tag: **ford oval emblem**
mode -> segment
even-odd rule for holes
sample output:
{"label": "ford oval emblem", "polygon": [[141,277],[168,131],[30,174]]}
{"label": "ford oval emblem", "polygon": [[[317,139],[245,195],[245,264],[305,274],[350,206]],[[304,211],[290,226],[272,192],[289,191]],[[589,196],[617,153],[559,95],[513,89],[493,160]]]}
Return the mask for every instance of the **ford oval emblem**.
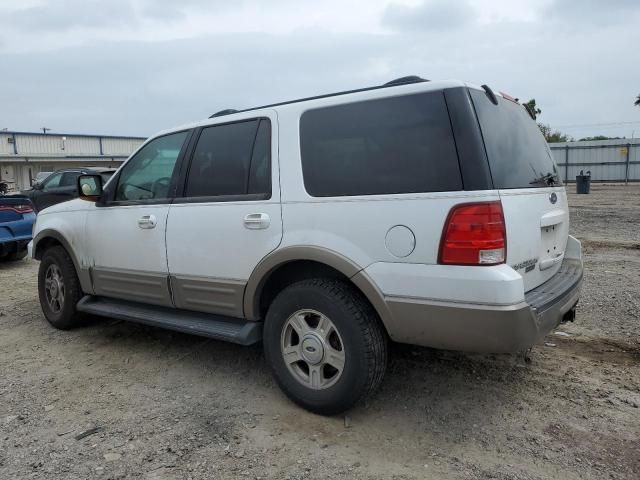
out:
{"label": "ford oval emblem", "polygon": [[555,204],[557,201],[557,197],[556,193],[551,193],[549,199],[551,203],[551,204]]}

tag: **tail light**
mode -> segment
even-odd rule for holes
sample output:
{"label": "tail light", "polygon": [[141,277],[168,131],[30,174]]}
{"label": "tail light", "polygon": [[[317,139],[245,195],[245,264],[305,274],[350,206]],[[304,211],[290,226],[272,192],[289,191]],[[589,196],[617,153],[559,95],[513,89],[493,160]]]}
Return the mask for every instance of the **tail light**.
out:
{"label": "tail light", "polygon": [[0,206],[0,210],[10,210],[20,214],[31,213],[33,212],[33,207],[29,204],[14,204],[16,205],[4,206]]}
{"label": "tail light", "polygon": [[494,265],[504,263],[506,258],[506,230],[502,206],[500,201],[463,204],[453,207],[448,216],[444,227],[440,245],[439,264],[468,265]]}

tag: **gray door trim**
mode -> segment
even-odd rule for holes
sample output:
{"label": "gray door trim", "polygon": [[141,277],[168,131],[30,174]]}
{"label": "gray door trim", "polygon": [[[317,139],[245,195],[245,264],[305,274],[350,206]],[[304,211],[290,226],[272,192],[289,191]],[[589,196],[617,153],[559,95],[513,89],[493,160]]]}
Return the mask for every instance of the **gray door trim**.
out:
{"label": "gray door trim", "polygon": [[243,300],[246,281],[231,279],[225,279],[206,277],[179,275],[170,275],[170,282],[174,303],[177,308],[201,312],[220,314],[239,318],[243,318]]}
{"label": "gray door trim", "polygon": [[168,275],[163,273],[149,272],[101,267],[92,267],[91,272],[95,294],[101,296],[121,299],[150,304],[166,306],[173,306],[168,281]]}

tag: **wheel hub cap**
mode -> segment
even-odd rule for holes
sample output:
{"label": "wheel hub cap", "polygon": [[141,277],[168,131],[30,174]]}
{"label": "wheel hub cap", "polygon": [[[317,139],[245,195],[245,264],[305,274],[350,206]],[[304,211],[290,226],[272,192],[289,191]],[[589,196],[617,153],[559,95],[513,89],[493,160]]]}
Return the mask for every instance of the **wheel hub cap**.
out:
{"label": "wheel hub cap", "polygon": [[65,287],[61,272],[57,265],[51,264],[48,268],[45,275],[45,295],[47,303],[53,313],[57,313],[61,311],[64,305],[65,295]]}
{"label": "wheel hub cap", "polygon": [[303,359],[309,363],[315,365],[321,362],[324,356],[324,352],[323,341],[314,334],[309,334],[304,337],[302,344],[301,352]]}
{"label": "wheel hub cap", "polygon": [[316,390],[328,388],[335,384],[341,376],[345,367],[346,356],[342,339],[334,323],[325,315],[317,311],[309,309],[304,309],[294,313],[284,323],[281,339],[281,352],[285,363],[289,371],[297,381],[306,387]]}

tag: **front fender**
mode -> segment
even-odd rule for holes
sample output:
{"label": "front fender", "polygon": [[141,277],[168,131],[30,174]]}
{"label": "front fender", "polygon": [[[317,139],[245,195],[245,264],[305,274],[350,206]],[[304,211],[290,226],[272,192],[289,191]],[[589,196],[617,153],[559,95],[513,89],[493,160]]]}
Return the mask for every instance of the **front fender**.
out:
{"label": "front fender", "polygon": [[84,254],[85,250],[84,246],[86,211],[75,211],[61,212],[57,214],[44,214],[38,215],[31,247],[32,258],[40,260],[47,246],[54,244],[59,244],[66,250],[72,260],[82,288],[85,293],[93,293],[93,289],[90,274],[90,261]]}

